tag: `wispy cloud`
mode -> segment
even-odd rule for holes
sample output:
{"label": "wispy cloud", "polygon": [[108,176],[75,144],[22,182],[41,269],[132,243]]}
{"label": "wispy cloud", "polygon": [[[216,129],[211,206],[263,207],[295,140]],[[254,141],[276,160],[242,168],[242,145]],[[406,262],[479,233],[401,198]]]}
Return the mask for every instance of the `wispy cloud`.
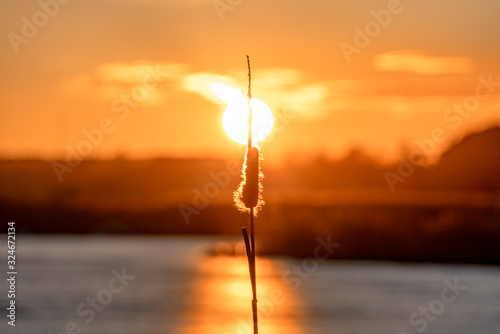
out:
{"label": "wispy cloud", "polygon": [[378,54],[373,58],[373,65],[376,70],[383,71],[397,71],[414,73],[422,75],[458,74],[463,74],[471,72],[474,66],[473,62],[468,57],[450,56],[433,56],[421,51],[395,51]]}
{"label": "wispy cloud", "polygon": [[97,67],[95,71],[95,74],[100,81],[105,82],[110,82],[129,83],[136,84],[142,82],[144,75],[148,73],[148,68],[159,68],[161,71],[169,74],[169,79],[172,80],[178,78],[186,72],[188,68],[186,64],[171,62],[157,62],[149,60],[136,60],[131,62],[115,62],[102,64]]}
{"label": "wispy cloud", "polygon": [[217,104],[221,105],[225,105],[228,103],[222,99],[215,94],[213,89],[213,85],[222,84],[243,92],[245,88],[238,85],[232,77],[226,76],[218,74],[206,72],[197,72],[184,76],[182,82],[182,86],[185,90],[196,93],[200,94],[209,100]]}
{"label": "wispy cloud", "polygon": [[[253,96],[261,99],[267,103],[272,108],[286,108],[288,112],[294,113],[298,116],[302,116],[308,118],[317,118],[324,114],[325,110],[325,104],[328,94],[328,87],[319,82],[308,82],[304,79],[305,75],[300,70],[287,68],[271,68],[254,70],[252,80]],[[220,105],[226,105],[227,101],[214,93],[213,86],[214,83],[220,83],[238,90],[246,96],[247,82],[247,75],[246,71],[238,70],[230,72],[232,76],[226,76],[218,74],[205,72],[193,73],[185,77],[183,86],[186,90],[198,93],[202,95],[209,100]],[[232,79],[236,77],[240,80]]]}
{"label": "wispy cloud", "polygon": [[[145,79],[153,73],[157,76],[162,76],[161,82],[175,82],[181,79],[188,70],[188,66],[184,64],[172,62],[160,62],[148,60],[136,60],[127,62],[114,62],[101,64],[97,66],[91,71],[76,74],[64,80],[61,84],[61,92],[65,95],[74,96],[78,95],[85,96],[90,96],[94,99],[103,99],[108,101],[116,98],[133,87],[139,85],[143,85]],[[145,103],[154,104],[160,103],[164,98],[162,90],[153,90],[149,95]]]}

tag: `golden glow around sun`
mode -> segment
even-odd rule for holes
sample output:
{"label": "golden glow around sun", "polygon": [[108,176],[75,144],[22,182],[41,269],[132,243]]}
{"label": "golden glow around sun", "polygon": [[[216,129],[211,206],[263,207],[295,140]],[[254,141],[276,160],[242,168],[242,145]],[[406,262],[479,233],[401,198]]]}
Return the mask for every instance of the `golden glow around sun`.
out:
{"label": "golden glow around sun", "polygon": [[[249,113],[248,102],[248,98],[242,95],[230,101],[223,114],[222,121],[223,127],[227,135],[233,140],[241,144],[247,144],[248,138],[248,117]],[[252,139],[253,143],[257,143],[265,139],[270,133],[273,127],[274,120],[272,112],[265,102],[256,98],[252,98],[251,103],[253,120],[252,125]]]}

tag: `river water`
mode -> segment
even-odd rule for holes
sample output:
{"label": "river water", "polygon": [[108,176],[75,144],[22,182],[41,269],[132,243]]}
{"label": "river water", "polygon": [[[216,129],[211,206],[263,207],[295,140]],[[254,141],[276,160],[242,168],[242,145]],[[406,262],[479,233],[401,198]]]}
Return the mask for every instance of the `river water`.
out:
{"label": "river water", "polygon": [[[7,324],[8,283],[4,278],[0,284],[1,323],[0,333],[46,334],[75,333],[110,334],[247,334],[251,334],[251,295],[246,258],[242,256],[211,255],[206,251],[224,244],[228,238],[172,236],[153,237],[135,236],[51,236],[17,235],[16,327]],[[471,333],[500,333],[500,267],[476,265],[344,261],[321,261],[312,254],[310,259],[272,258],[257,258],[260,334],[303,334],[344,333],[354,334]],[[1,238],[0,251],[5,259],[2,271],[6,277],[7,248],[5,235]]]}

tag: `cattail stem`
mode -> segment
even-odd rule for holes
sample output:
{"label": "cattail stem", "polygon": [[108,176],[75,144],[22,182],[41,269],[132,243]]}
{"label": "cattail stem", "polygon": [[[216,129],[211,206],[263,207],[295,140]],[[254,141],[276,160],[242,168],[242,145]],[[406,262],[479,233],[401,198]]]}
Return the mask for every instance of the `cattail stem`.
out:
{"label": "cattail stem", "polygon": [[242,232],[245,243],[247,256],[248,259],[250,276],[252,289],[252,309],[254,330],[254,334],[258,334],[258,324],[257,301],[256,276],[256,267],[255,252],[254,223],[254,213],[253,208],[251,208],[250,215],[250,239],[248,233],[246,227],[242,227]]}
{"label": "cattail stem", "polygon": [[248,97],[249,114],[248,119],[248,140],[245,177],[246,185],[243,190],[244,205],[250,209],[250,241],[246,228],[242,228],[243,237],[244,237],[249,265],[249,269],[252,289],[252,308],[253,318],[254,334],[258,334],[257,292],[256,279],[256,268],[255,245],[254,222],[255,216],[254,207],[258,204],[259,188],[259,153],[258,148],[253,148],[252,137],[252,126],[253,118],[251,104],[251,100],[252,96],[251,91],[251,72],[249,56],[247,54],[248,77],[249,81],[247,98]]}
{"label": "cattail stem", "polygon": [[253,297],[252,302],[253,322],[254,326],[254,334],[258,334],[258,323],[257,302],[257,298],[256,275],[256,268],[255,247],[254,224],[254,208],[250,208],[250,215],[251,245],[252,252],[251,253],[252,260],[251,261],[251,266],[253,267],[250,272],[251,277],[252,289],[252,293]]}

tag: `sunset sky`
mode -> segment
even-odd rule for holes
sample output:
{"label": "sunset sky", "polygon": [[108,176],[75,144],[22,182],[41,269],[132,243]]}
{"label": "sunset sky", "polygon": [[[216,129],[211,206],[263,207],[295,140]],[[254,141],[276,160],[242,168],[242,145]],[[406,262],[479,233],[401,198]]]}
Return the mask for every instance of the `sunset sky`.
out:
{"label": "sunset sky", "polygon": [[[65,156],[69,147],[75,149],[86,138],[84,132],[102,128],[106,130],[100,138],[96,137],[89,157],[110,158],[120,155],[136,158],[156,156],[239,158],[240,146],[226,137],[221,124],[222,113],[227,104],[210,90],[210,84],[219,83],[246,91],[246,53],[251,57],[254,95],[267,103],[275,114],[277,127],[270,138],[262,143],[266,160],[277,163],[288,157],[298,160],[320,154],[330,157],[340,157],[353,147],[361,147],[370,154],[385,159],[395,158],[403,145],[413,147],[415,140],[431,139],[434,129],[443,129],[444,139],[441,149],[467,132],[500,123],[500,2],[493,0],[378,1],[372,0],[345,1],[179,0],[59,0],[24,1],[5,0],[0,5],[2,43],[0,57],[1,69],[0,157],[38,157],[49,159]],[[464,105],[460,114],[453,105]]]}

